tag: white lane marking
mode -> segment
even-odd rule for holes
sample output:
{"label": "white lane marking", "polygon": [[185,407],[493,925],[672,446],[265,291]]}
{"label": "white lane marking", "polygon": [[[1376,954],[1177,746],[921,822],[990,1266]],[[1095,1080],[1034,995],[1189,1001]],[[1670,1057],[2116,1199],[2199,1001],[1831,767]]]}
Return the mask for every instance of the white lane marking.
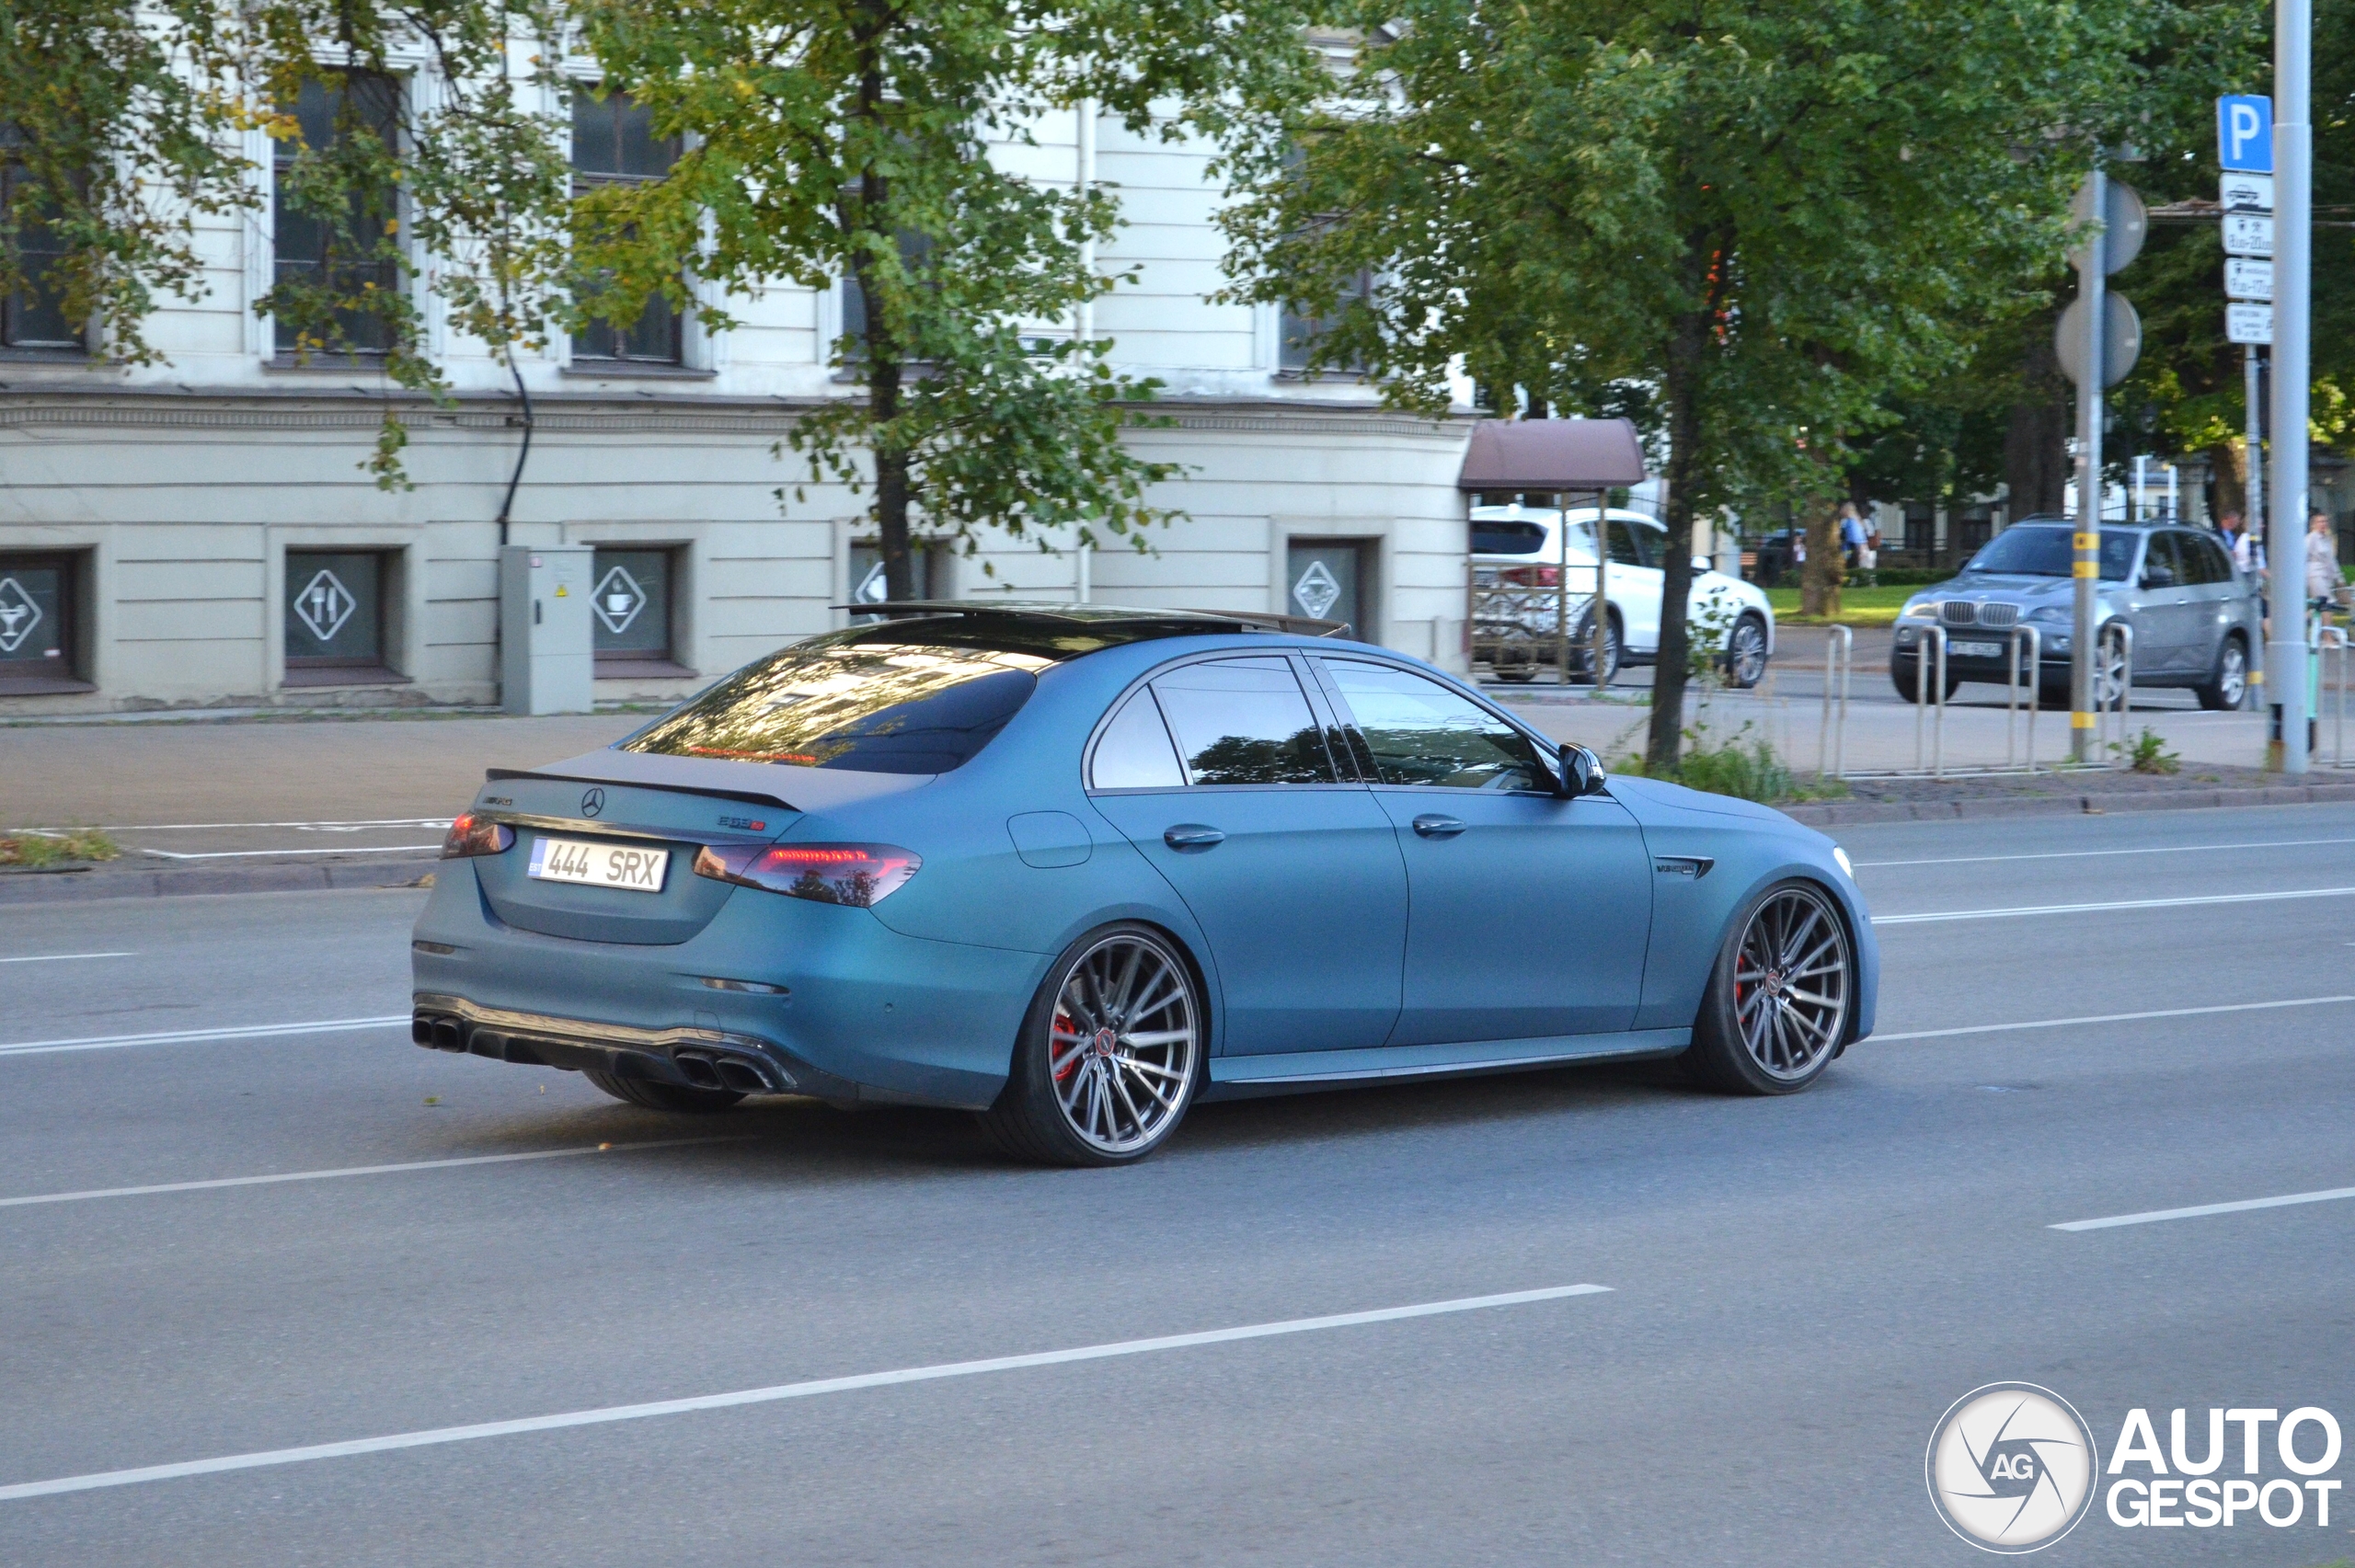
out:
{"label": "white lane marking", "polygon": [[1579,1284],[973,1360],[931,1365],[629,1405],[623,1405],[79,1475],[0,1487],[0,1502],[214,1473],[590,1425],[661,1417],[884,1387],[1183,1349],[1219,1344],[1486,1310],[1609,1292],[1607,1286]]}
{"label": "white lane marking", "polygon": [[2355,896],[2355,886],[2257,893],[2193,896],[2175,898],[1926,912],[1873,917],[1872,924],[1879,926],[2196,906],[2221,905]]}
{"label": "white lane marking", "polygon": [[2211,1005],[1936,1029],[1869,1036],[1874,1042],[1891,1042],[2156,1019],[2303,1007],[2355,1002],[2355,995],[2331,995],[2317,997],[2233,1004]]}
{"label": "white lane marking", "polygon": [[270,1025],[258,1025],[0,1044],[0,1056],[81,1051],[149,1046],[188,1044],[236,1039],[285,1036],[409,1025],[409,1014],[309,1022]]}
{"label": "white lane marking", "polygon": [[171,852],[138,845],[140,853],[179,861],[222,858],[245,858],[274,856],[410,853],[438,850],[439,844],[420,844],[369,847],[327,845],[293,849],[279,849],[236,852]]}
{"label": "white lane marking", "polygon": [[2355,1186],[2176,1208],[2058,1223],[2048,1228],[2066,1231],[2081,1231],[2238,1212],[2355,1198]]}
{"label": "white lane marking", "polygon": [[741,1138],[719,1137],[578,1146],[553,1150],[204,1180],[0,1198],[0,1208],[39,1206],[58,1203],[336,1179],[565,1158],[591,1154],[672,1148],[694,1144],[743,1141]]}
{"label": "white lane marking", "polygon": [[337,830],[378,827],[413,827],[446,829],[452,825],[451,818],[406,818],[351,821],[289,821],[183,824],[109,825],[98,830],[115,832],[145,831],[186,831],[238,829],[308,829]]}
{"label": "white lane marking", "polygon": [[2204,853],[2234,850],[2355,844],[2355,838],[2327,838],[2301,841],[2270,841],[2090,851],[2060,852],[1944,858],[1854,862],[1856,869],[1972,864],[2068,858],[2087,858],[2185,853]]}
{"label": "white lane marking", "polygon": [[91,953],[46,955],[0,957],[0,964],[12,964],[35,962],[107,959],[138,956],[129,952],[97,952]]}

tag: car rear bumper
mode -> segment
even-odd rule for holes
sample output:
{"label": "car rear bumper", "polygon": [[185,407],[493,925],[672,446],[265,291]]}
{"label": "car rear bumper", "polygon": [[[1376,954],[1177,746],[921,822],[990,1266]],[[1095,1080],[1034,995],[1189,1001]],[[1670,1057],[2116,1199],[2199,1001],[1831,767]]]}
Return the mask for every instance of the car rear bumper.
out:
{"label": "car rear bumper", "polygon": [[470,863],[447,861],[413,936],[414,1014],[424,1021],[422,1044],[523,1064],[603,1070],[701,1087],[752,1087],[826,1097],[981,1109],[994,1101],[1009,1070],[1015,1040],[1050,956],[909,936],[889,929],[869,911],[740,887],[698,933],[683,943],[661,945],[595,942],[524,931],[501,922],[484,899]]}

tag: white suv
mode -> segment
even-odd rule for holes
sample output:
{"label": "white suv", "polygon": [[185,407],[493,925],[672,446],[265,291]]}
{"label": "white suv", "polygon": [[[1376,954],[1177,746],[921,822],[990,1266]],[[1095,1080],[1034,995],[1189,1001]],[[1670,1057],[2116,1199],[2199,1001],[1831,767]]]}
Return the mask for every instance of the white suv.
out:
{"label": "white suv", "polygon": [[[1559,658],[1552,647],[1557,615],[1553,596],[1565,557],[1558,533],[1562,513],[1513,505],[1474,508],[1471,511],[1475,660],[1488,662],[1502,681],[1527,681]],[[1658,658],[1666,529],[1640,512],[1613,509],[1604,513],[1610,560],[1604,584],[1610,616],[1606,659],[1612,671],[1621,663],[1650,663]],[[1687,612],[1695,629],[1711,623],[1723,626],[1723,653],[1730,684],[1748,689],[1762,680],[1775,646],[1775,619],[1764,592],[1753,584],[1716,571],[1697,555]],[[1568,547],[1573,670],[1587,670],[1597,511],[1586,507],[1568,512]]]}

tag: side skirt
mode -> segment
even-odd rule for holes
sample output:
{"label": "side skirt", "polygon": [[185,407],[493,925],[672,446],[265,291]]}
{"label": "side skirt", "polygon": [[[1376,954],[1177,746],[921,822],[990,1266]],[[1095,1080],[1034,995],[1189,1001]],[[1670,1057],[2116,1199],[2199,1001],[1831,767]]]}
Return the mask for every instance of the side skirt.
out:
{"label": "side skirt", "polygon": [[1646,1059],[1673,1056],[1690,1047],[1690,1026],[1601,1034],[1212,1059],[1200,1097],[1203,1101],[1297,1092],[1349,1083],[1522,1070],[1580,1061]]}

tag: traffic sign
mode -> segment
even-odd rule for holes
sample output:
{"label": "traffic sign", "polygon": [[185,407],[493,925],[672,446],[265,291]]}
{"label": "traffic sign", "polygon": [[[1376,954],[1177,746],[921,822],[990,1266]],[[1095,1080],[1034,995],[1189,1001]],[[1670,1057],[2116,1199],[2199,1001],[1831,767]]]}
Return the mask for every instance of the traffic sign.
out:
{"label": "traffic sign", "polygon": [[2243,211],[2269,212],[2273,212],[2273,178],[2270,175],[2226,171],[2220,181],[2220,205],[2226,211]]}
{"label": "traffic sign", "polygon": [[2274,263],[2269,259],[2230,256],[2225,261],[2225,289],[2229,299],[2258,302],[2269,304],[2273,298],[2274,280]]}
{"label": "traffic sign", "polygon": [[2223,219],[2223,247],[2228,256],[2271,258],[2274,247],[2274,218],[2269,213],[2226,212]]}
{"label": "traffic sign", "polygon": [[[2105,180],[2102,245],[2105,274],[2115,274],[2136,258],[2149,228],[2147,208],[2137,191],[2115,178]],[[2072,214],[2080,224],[2093,219],[2090,177],[2079,187],[2072,203]],[[2073,266],[2084,266],[2087,246],[2074,246],[2068,258]]]}
{"label": "traffic sign", "polygon": [[[2103,343],[2104,387],[2116,385],[2125,378],[2139,359],[2142,328],[2138,314],[2127,297],[2112,290],[2104,292]],[[2061,367],[2071,381],[2084,386],[2085,361],[2085,310],[2082,297],[2074,300],[2062,312],[2056,326],[2055,349]]]}
{"label": "traffic sign", "polygon": [[2228,303],[2226,319],[2228,341],[2236,344],[2255,346],[2269,346],[2273,340],[2273,309],[2269,303],[2251,303],[2235,302]]}
{"label": "traffic sign", "polygon": [[2223,96],[2217,100],[2221,166],[2227,171],[2272,173],[2272,100],[2269,96]]}

